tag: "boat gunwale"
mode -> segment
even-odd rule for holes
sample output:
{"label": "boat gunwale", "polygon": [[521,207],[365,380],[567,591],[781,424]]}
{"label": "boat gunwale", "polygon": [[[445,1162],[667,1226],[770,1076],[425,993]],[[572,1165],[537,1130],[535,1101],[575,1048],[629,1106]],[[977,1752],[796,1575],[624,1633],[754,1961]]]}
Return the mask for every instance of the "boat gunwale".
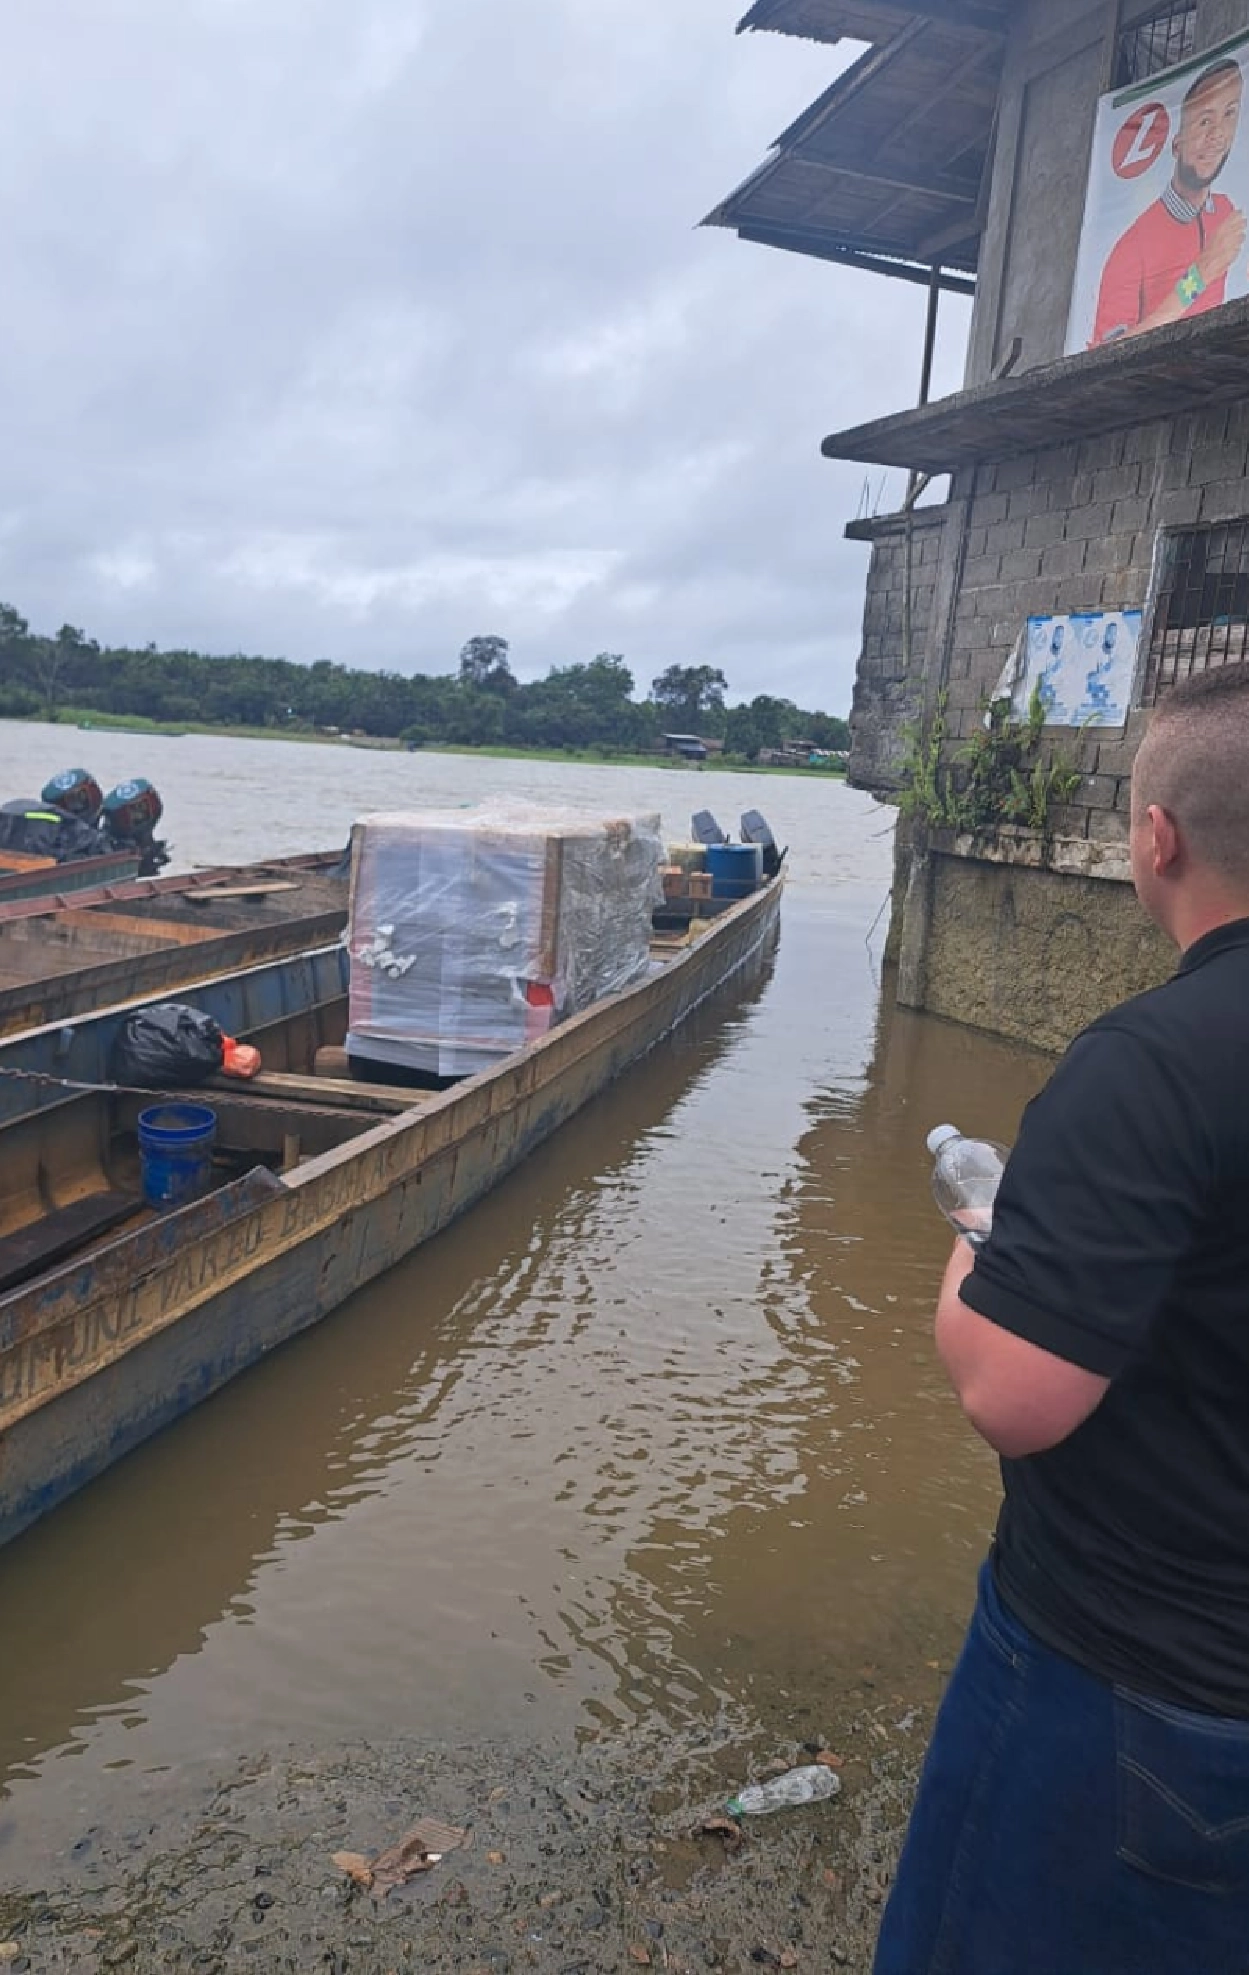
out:
{"label": "boat gunwale", "polygon": [[[80,1024],[112,1009],[150,1001],[154,996],[189,993],[227,975],[276,964],[299,953],[333,945],[347,916],[345,903],[341,909],[327,907],[298,918],[280,919],[229,929],[210,927],[196,929],[199,937],[182,945],[157,941],[131,954],[115,954],[31,980],[0,984],[0,1043]],[[129,972],[157,976],[120,999],[82,1008],[75,1004],[108,992]],[[22,1020],[26,1006],[39,1002],[46,1018],[34,1024]],[[46,1015],[47,1004],[62,1004],[59,1014]]]}
{"label": "boat gunwale", "polygon": [[145,878],[118,879],[83,889],[10,900],[0,897],[0,922],[35,917],[50,916],[62,911],[89,912],[97,907],[208,892],[228,879],[249,873],[327,875],[344,859],[342,849],[327,849],[243,864],[227,864],[198,867],[190,871]]}
{"label": "boat gunwale", "polygon": [[[0,1450],[5,1432],[180,1322],[192,1312],[353,1213],[370,1207],[399,1185],[421,1180],[424,1168],[443,1152],[464,1149],[474,1136],[493,1127],[629,1030],[649,1005],[677,999],[688,971],[700,971],[730,935],[758,917],[758,937],[627,1061],[635,1063],[755,956],[775,922],[784,881],[783,873],[712,920],[704,936],[628,987],[604,997],[543,1036],[444,1092],[428,1095],[283,1176],[272,1175],[261,1199],[240,1200],[237,1212],[217,1215],[217,1226],[197,1232],[207,1200],[167,1215],[152,1227],[132,1230],[0,1297],[0,1329],[10,1340],[0,1346]],[[77,1349],[76,1326],[112,1305],[113,1323],[99,1325],[99,1349]],[[146,1266],[129,1284],[116,1284],[128,1249],[148,1236]],[[512,1169],[511,1161],[412,1245],[412,1252]],[[6,1378],[6,1360],[21,1368],[24,1356],[30,1360],[26,1378]],[[213,1241],[225,1242],[224,1261],[218,1266]],[[220,1200],[234,1188],[222,1188],[208,1200]],[[51,1358],[51,1377],[36,1378]],[[597,1089],[570,1107],[570,1117]],[[23,1314],[36,1320],[28,1329],[19,1322]]]}

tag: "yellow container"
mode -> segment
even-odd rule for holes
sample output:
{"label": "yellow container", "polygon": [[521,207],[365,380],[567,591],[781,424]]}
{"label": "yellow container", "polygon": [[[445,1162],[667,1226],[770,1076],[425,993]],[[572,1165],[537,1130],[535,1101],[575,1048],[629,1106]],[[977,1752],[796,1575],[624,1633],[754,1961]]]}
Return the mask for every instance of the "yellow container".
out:
{"label": "yellow container", "polygon": [[670,866],[679,867],[686,875],[703,871],[705,867],[705,846],[693,843],[681,843],[668,846],[667,859]]}

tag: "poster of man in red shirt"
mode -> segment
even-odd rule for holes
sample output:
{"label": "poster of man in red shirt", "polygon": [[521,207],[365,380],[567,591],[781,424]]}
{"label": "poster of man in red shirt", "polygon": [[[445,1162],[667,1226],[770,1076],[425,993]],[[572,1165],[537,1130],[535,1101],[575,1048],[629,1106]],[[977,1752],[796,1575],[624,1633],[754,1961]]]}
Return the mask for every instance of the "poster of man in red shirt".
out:
{"label": "poster of man in red shirt", "polygon": [[1214,55],[1103,99],[1099,113],[1068,341],[1068,351],[1096,347],[1216,309],[1234,294],[1249,293],[1249,165],[1238,149],[1246,81],[1239,56],[1249,37],[1242,36]]}

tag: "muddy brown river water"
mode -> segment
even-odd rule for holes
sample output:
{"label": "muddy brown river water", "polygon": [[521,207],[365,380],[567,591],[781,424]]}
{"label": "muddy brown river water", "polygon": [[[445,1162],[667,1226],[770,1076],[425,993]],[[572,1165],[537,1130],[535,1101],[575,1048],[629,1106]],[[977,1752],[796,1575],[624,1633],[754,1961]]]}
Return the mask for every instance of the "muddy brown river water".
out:
{"label": "muddy brown river water", "polygon": [[[30,1966],[91,1966],[120,1947],[141,1966],[611,1966],[684,1965],[668,1931],[547,1951],[513,1926],[509,1949],[470,1939],[375,1949],[312,1925],[213,1946],[208,1912],[186,1938],[170,1930],[196,1868],[154,1893],[156,1862],[192,1839],[232,1778],[254,1801],[232,1812],[247,1859],[301,1802],[319,1809],[292,1845],[322,1861],[363,1822],[366,1849],[424,1810],[463,1815],[605,1763],[600,1801],[624,1800],[623,1774],[646,1785],[629,1815],[667,1817],[665,1844],[717,1791],[814,1736],[853,1737],[842,1804],[819,1812],[830,1834],[917,1753],[966,1611],[998,1496],[995,1463],[960,1421],[930,1346],[930,1310],[947,1241],[929,1194],[925,1131],[943,1117],[1009,1141],[1023,1105],[1049,1072],[1046,1058],[886,1006],[878,968],[891,858],[890,813],[835,781],[584,767],[0,725],[0,787],[17,794],[79,758],[105,783],[143,772],[163,791],[177,865],[292,851],[341,841],[360,810],[461,802],[486,792],[661,811],[672,837],[707,803],[727,822],[760,805],[792,852],[780,942],[766,976],[712,1006],[447,1233],[0,1553],[0,1873],[19,1954]],[[749,1965],[752,1889],[720,1944],[690,1949],[689,1966]],[[513,1855],[543,1859],[536,1826]],[[786,1886],[785,1836],[770,1869]],[[428,1762],[421,1791],[401,1781]]]}

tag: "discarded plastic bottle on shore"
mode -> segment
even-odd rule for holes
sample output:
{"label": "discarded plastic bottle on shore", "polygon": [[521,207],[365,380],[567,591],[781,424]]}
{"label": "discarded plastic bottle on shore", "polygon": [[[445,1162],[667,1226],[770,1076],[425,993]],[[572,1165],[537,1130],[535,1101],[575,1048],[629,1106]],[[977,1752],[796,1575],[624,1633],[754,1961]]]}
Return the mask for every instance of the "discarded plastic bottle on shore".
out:
{"label": "discarded plastic bottle on shore", "polygon": [[935,1160],[932,1178],[933,1194],[942,1213],[973,1248],[982,1246],[990,1233],[994,1200],[1009,1155],[1007,1149],[993,1140],[967,1138],[952,1125],[942,1124],[928,1135],[927,1145]]}
{"label": "discarded plastic bottle on shore", "polygon": [[832,1798],[840,1792],[840,1777],[832,1770],[821,1763],[794,1768],[761,1784],[750,1785],[742,1789],[727,1805],[728,1813],[735,1817],[742,1815],[763,1815],[779,1809],[799,1806],[811,1802]]}

